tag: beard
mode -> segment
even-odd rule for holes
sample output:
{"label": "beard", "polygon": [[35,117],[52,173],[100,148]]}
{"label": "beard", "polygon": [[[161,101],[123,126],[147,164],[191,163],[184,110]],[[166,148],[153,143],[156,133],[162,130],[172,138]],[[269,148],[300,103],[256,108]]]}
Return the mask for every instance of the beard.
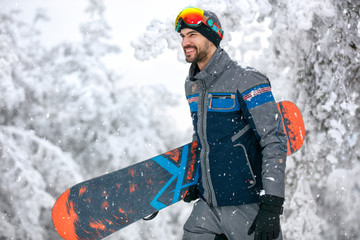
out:
{"label": "beard", "polygon": [[192,48],[195,49],[195,55],[194,57],[186,56],[186,51],[185,54],[186,58],[186,62],[191,63],[195,63],[195,64],[202,61],[207,58],[210,51],[209,52],[210,47],[210,43],[209,42],[205,42],[203,46],[204,47],[188,46],[184,47],[184,50],[188,48]]}

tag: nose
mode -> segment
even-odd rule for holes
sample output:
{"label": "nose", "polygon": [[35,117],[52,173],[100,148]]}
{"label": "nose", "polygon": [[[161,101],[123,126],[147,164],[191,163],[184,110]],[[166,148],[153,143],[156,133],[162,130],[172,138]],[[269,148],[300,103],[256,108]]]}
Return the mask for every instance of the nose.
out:
{"label": "nose", "polygon": [[182,46],[183,48],[189,45],[190,45],[189,37],[188,39],[185,35],[182,39]]}

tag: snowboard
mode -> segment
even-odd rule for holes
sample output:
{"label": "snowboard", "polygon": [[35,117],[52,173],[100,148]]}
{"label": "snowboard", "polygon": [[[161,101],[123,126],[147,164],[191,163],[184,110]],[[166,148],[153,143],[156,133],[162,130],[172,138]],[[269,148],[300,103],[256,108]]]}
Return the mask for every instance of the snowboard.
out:
{"label": "snowboard", "polygon": [[[99,240],[137,221],[179,201],[185,196],[190,186],[196,184],[199,178],[198,165],[198,149],[197,142],[195,141],[155,157],[130,166],[80,183],[66,190],[57,200],[52,209],[52,217],[54,225],[59,235],[66,240]],[[283,124],[288,140],[288,147],[287,156],[299,150],[303,142],[305,134],[304,123],[300,112],[296,105],[287,101],[278,102],[278,107],[283,119]]]}

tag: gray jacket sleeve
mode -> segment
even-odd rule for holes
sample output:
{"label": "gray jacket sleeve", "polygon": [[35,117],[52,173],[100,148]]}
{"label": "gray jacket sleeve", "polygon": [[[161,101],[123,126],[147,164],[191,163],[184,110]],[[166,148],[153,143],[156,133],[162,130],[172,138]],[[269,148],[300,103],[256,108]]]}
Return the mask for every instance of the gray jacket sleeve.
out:
{"label": "gray jacket sleeve", "polygon": [[243,88],[240,93],[241,97],[240,101],[244,114],[258,139],[262,148],[262,181],[265,194],[275,195],[284,198],[285,190],[285,171],[286,159],[287,139],[285,135],[281,116],[276,103],[272,94],[269,80],[264,76],[256,71],[252,71],[246,75],[244,81],[247,86],[245,91]]}

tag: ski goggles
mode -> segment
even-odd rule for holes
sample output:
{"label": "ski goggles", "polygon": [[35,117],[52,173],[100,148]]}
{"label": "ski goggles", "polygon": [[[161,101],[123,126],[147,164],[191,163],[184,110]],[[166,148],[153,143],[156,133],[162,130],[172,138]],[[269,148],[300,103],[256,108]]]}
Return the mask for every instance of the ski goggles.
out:
{"label": "ski goggles", "polygon": [[180,30],[181,24],[181,20],[187,25],[193,27],[197,27],[201,25],[202,24],[204,24],[217,33],[221,39],[223,39],[223,35],[224,33],[220,26],[213,21],[212,19],[205,15],[204,11],[202,9],[194,7],[189,7],[182,10],[177,17],[175,21],[175,29],[178,33]]}

